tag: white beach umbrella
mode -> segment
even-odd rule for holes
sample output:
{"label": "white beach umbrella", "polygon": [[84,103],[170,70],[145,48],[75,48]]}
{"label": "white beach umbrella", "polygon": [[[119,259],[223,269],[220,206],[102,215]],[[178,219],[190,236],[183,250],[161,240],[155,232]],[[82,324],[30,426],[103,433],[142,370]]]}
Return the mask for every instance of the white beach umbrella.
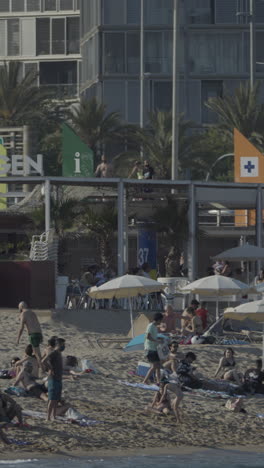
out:
{"label": "white beach umbrella", "polygon": [[165,286],[160,283],[159,282],[143,276],[131,275],[125,275],[120,277],[116,278],[105,283],[99,287],[92,287],[88,292],[89,296],[93,298],[98,299],[127,298],[129,299],[130,313],[131,325],[132,333],[132,337],[134,337],[133,317],[132,310],[132,305],[131,298],[139,295],[143,295],[155,292],[163,291]]}
{"label": "white beach umbrella", "polygon": [[212,276],[204,277],[197,280],[187,285],[181,289],[182,292],[186,292],[196,294],[207,296],[211,296],[216,298],[216,318],[219,319],[219,297],[228,296],[228,295],[247,294],[248,291],[253,289],[246,284],[238,280],[232,278],[219,275],[214,275]]}
{"label": "white beach umbrella", "polygon": [[[227,250],[220,253],[211,258],[215,260],[221,260],[234,261],[232,262],[239,261],[245,261],[248,263],[252,261],[264,260],[264,248],[253,245],[246,243],[246,244],[233,248]],[[247,267],[247,275],[249,274],[249,270]],[[249,276],[246,280],[249,281]]]}
{"label": "white beach umbrella", "polygon": [[242,321],[246,319],[250,319],[256,322],[263,324],[263,347],[262,351],[263,357],[263,363],[264,361],[264,299],[261,300],[244,303],[238,306],[233,308],[229,308],[224,311],[224,317]]}

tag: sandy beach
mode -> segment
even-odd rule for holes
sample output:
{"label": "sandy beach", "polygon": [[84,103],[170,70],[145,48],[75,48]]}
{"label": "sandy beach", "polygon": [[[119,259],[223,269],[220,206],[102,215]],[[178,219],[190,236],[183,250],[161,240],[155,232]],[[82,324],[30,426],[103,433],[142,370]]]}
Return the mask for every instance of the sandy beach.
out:
{"label": "sandy beach", "polygon": [[[54,314],[42,312],[38,314],[42,327],[45,344],[50,336],[59,335],[66,340],[66,354],[88,359],[99,372],[81,376],[77,381],[64,380],[64,396],[78,411],[99,423],[86,427],[60,421],[51,422],[26,416],[27,428],[10,428],[7,432],[8,437],[31,442],[26,446],[12,445],[13,456],[25,456],[37,454],[48,455],[84,454],[95,455],[100,454],[125,453],[129,450],[142,453],[145,449],[149,453],[165,453],[179,448],[189,450],[190,448],[249,447],[261,450],[264,441],[263,420],[256,415],[264,412],[264,398],[251,397],[245,400],[246,414],[235,414],[225,409],[225,400],[185,393],[182,409],[183,423],[177,424],[173,415],[163,416],[147,413],[143,409],[153,399],[153,391],[121,385],[118,381],[141,382],[143,379],[134,375],[138,361],[144,359],[143,352],[124,353],[122,349],[117,349],[114,339],[125,339],[129,330],[129,320],[128,313],[123,311],[77,311],[71,310]],[[16,348],[15,343],[19,324],[17,312],[0,310],[1,321],[0,342],[1,355],[0,368],[5,369],[14,355],[22,356],[28,342],[26,332],[22,337],[20,345]],[[182,351],[193,350],[197,355],[196,367],[205,376],[212,377],[225,347],[212,345],[183,346]],[[238,368],[244,371],[254,365],[254,360],[261,355],[261,345],[247,345],[234,346]],[[46,411],[46,403],[36,398],[14,398],[26,410]],[[9,457],[10,447],[0,442],[0,453],[3,459]],[[3,391],[12,381],[0,379],[0,387]]]}

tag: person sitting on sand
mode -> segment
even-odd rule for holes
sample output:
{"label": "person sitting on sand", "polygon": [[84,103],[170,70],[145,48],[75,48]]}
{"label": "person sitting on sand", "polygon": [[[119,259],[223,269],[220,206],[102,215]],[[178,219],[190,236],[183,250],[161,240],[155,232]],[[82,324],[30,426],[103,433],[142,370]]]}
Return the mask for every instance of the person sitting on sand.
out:
{"label": "person sitting on sand", "polygon": [[201,385],[201,381],[194,375],[194,371],[195,369],[192,365],[192,364],[196,359],[196,355],[192,352],[187,352],[183,360],[181,360],[176,370],[177,378],[177,380],[180,385],[180,386],[184,386],[192,388],[199,388],[203,385]]}
{"label": "person sitting on sand", "polygon": [[24,357],[20,360],[17,361],[15,365],[19,373],[22,369],[23,365],[25,362],[29,362],[31,363],[33,367],[32,374],[33,377],[38,378],[39,376],[39,368],[37,359],[35,355],[34,354],[33,348],[31,344],[28,344],[25,349],[25,353]]}
{"label": "person sitting on sand", "polygon": [[199,335],[198,336],[202,335],[203,331],[203,325],[202,321],[200,317],[196,315],[196,312],[194,308],[190,308],[190,309],[189,313],[191,318],[189,323],[186,325],[185,330],[187,332],[191,333],[192,337],[193,336]]}
{"label": "person sitting on sand", "polygon": [[145,337],[144,346],[145,353],[147,358],[151,365],[151,366],[144,379],[143,383],[146,385],[154,372],[156,375],[157,383],[161,382],[160,381],[160,369],[161,365],[159,356],[157,351],[157,347],[160,341],[158,338],[158,327],[161,323],[163,318],[163,314],[159,312],[154,314],[152,322],[147,326]]}
{"label": "person sitting on sand", "polygon": [[31,362],[27,361],[24,364],[22,369],[18,375],[14,383],[14,386],[17,386],[19,384],[32,395],[45,401],[48,401],[47,390],[44,384],[39,384],[36,382],[36,378],[32,375],[33,370],[33,366]]}
{"label": "person sitting on sand", "polygon": [[79,376],[87,375],[87,370],[80,371],[76,370],[78,369],[78,359],[74,356],[69,355],[64,358],[63,356],[63,376],[70,376],[72,380],[76,380]]}
{"label": "person sitting on sand", "polygon": [[224,352],[224,356],[220,359],[219,364],[214,377],[216,378],[219,374],[221,371],[221,379],[222,379],[235,382],[238,386],[242,384],[242,375],[238,373],[236,369],[235,370],[236,363],[234,357],[234,350],[231,348],[227,348]]}
{"label": "person sitting on sand", "polygon": [[169,344],[169,348],[170,352],[167,361],[163,363],[163,368],[171,372],[175,372],[176,374],[176,370],[179,363],[179,359],[183,356],[179,355],[177,355],[178,347],[178,343],[175,341],[174,341]]}
{"label": "person sitting on sand", "polygon": [[3,441],[5,443],[9,444],[10,442],[3,432],[2,428],[12,422],[12,420],[16,417],[20,426],[23,426],[22,410],[21,408],[12,397],[0,391],[0,427],[1,425],[0,433],[0,437]]}
{"label": "person sitting on sand", "polygon": [[152,401],[151,405],[146,407],[147,410],[153,411],[157,413],[169,414],[172,409],[171,406],[171,402],[167,388],[168,380],[164,378],[162,378],[159,385],[159,389],[155,394]]}
{"label": "person sitting on sand", "polygon": [[256,362],[256,367],[247,369],[244,375],[244,380],[243,389],[247,392],[252,393],[250,394],[259,393],[263,394],[264,392],[264,387],[263,383],[264,379],[264,371],[262,371],[262,359],[258,359],[254,362]]}

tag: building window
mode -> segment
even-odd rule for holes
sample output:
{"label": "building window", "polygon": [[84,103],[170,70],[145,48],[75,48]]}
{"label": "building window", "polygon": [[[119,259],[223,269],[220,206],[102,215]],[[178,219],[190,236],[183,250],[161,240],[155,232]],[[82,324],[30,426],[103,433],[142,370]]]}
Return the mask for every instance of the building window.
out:
{"label": "building window", "polygon": [[167,25],[172,24],[173,12],[173,0],[167,0],[164,3],[164,0],[144,0],[144,21],[146,25]]}
{"label": "building window", "polygon": [[171,111],[172,103],[172,82],[170,81],[154,81],[153,84],[153,110],[155,111],[159,110],[166,111]]}
{"label": "building window", "polygon": [[73,0],[60,0],[60,10],[71,10],[75,9],[73,7]]}
{"label": "building window", "polygon": [[37,55],[46,55],[50,54],[50,19],[48,18],[38,18],[36,23],[37,39]]}
{"label": "building window", "polygon": [[205,104],[208,100],[209,98],[220,97],[223,95],[223,81],[221,80],[213,80],[209,81],[205,80],[203,82],[202,80],[201,97],[202,119],[202,123],[215,123],[219,120],[218,119],[217,115],[206,107]]}
{"label": "building window", "polygon": [[222,24],[220,23],[226,24],[231,23],[235,24],[239,22],[239,18],[237,15],[237,7],[238,3],[237,0],[215,0],[215,23],[218,24]]}
{"label": "building window", "polygon": [[125,45],[124,41],[125,35],[124,33],[105,33],[104,36],[104,70],[106,74],[110,74],[123,73],[125,72]]}
{"label": "building window", "polygon": [[241,33],[202,33],[195,33],[190,35],[190,45],[189,60],[190,72],[196,74],[207,74],[220,73],[222,74],[239,73],[243,72],[243,58],[244,54],[243,45],[243,39]]}
{"label": "building window", "polygon": [[9,12],[9,0],[1,0],[0,3],[0,12]]}
{"label": "building window", "polygon": [[19,46],[19,42],[20,30],[19,19],[8,19],[7,22],[8,29],[7,33],[8,41],[8,48],[7,55],[14,56],[18,56],[20,51]]}
{"label": "building window", "polygon": [[27,0],[27,11],[40,11],[40,0]]}
{"label": "building window", "polygon": [[24,0],[12,0],[12,11],[16,12],[20,12],[25,10]]}
{"label": "building window", "polygon": [[104,24],[115,25],[120,25],[124,24],[125,8],[125,0],[104,0],[103,5],[103,12]]}
{"label": "building window", "polygon": [[67,54],[72,54],[79,53],[80,47],[80,25],[79,18],[77,17],[73,17],[71,18],[67,18]]}
{"label": "building window", "polygon": [[56,11],[57,7],[56,2],[56,0],[44,0],[44,11]]}
{"label": "building window", "polygon": [[127,24],[140,24],[141,18],[140,19],[140,14],[141,8],[140,10],[141,0],[127,0]]}
{"label": "building window", "polygon": [[7,24],[5,20],[0,20],[0,56],[5,56],[7,55],[6,50],[6,24]]}
{"label": "building window", "polygon": [[139,33],[127,33],[127,65],[127,73],[134,74],[139,74],[140,70],[140,37]]}
{"label": "building window", "polygon": [[65,54],[65,19],[63,18],[53,18],[52,21],[52,54]]}
{"label": "building window", "polygon": [[214,8],[214,0],[190,0],[188,3],[188,22],[191,24],[213,24],[215,15]]}

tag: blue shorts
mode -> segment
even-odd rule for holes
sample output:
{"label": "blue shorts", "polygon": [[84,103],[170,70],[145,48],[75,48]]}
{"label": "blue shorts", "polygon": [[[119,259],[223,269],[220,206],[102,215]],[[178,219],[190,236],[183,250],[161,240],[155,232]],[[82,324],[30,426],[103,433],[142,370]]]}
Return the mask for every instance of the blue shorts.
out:
{"label": "blue shorts", "polygon": [[48,380],[48,399],[51,400],[59,401],[61,397],[62,389],[62,382],[61,380],[57,380],[52,377],[49,377]]}

